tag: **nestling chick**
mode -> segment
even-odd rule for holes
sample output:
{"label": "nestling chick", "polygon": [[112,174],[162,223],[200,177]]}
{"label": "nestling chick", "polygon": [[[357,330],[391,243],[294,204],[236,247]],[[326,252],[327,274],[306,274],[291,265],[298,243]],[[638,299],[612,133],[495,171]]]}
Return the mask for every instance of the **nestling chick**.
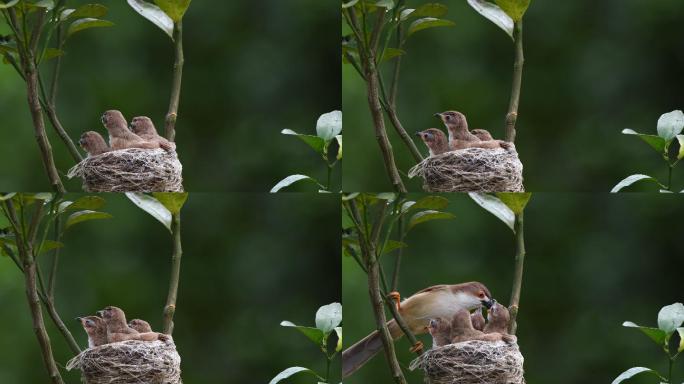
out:
{"label": "nestling chick", "polygon": [[102,318],[95,316],[89,316],[85,317],[80,317],[76,318],[81,324],[86,332],[88,336],[88,347],[92,348],[106,344],[107,344],[107,336],[106,325]]}
{"label": "nestling chick", "polygon": [[431,128],[424,131],[415,132],[417,136],[419,136],[426,145],[428,147],[430,156],[435,156],[449,151],[449,148],[447,138],[443,131],[435,128]]}
{"label": "nestling chick", "polygon": [[428,331],[432,337],[433,343],[432,341],[433,348],[442,346],[450,344],[452,339],[451,334],[451,323],[438,318],[439,319],[430,319],[428,327]]}
{"label": "nestling chick", "polygon": [[98,133],[93,131],[89,131],[82,134],[79,141],[80,146],[87,152],[89,156],[94,156],[99,155],[103,153],[111,151],[109,147],[102,136]]}
{"label": "nestling chick", "polygon": [[152,329],[149,323],[144,320],[138,319],[133,319],[128,323],[129,327],[139,332],[139,333],[143,333],[152,332]]}
{"label": "nestling chick", "polygon": [[451,329],[452,343],[458,343],[472,340],[489,341],[494,342],[499,341],[503,341],[507,343],[513,343],[513,338],[509,335],[503,335],[499,333],[484,333],[473,328],[469,312],[462,310],[456,313],[453,318],[451,324]]}
{"label": "nestling chick", "polygon": [[493,140],[483,141],[476,135],[469,131],[466,117],[462,113],[455,111],[448,111],[434,115],[440,118],[446,126],[449,133],[449,140],[448,142],[450,150],[459,150],[469,148],[477,148],[494,149],[498,148],[509,149],[512,147],[510,143],[499,140]]}
{"label": "nestling chick", "polygon": [[153,341],[159,340],[162,341],[169,341],[169,336],[153,332],[148,332],[140,333],[127,325],[124,311],[117,307],[109,306],[103,310],[98,312],[102,317],[107,325],[107,338],[110,343],[130,340]]}
{"label": "nestling chick", "polygon": [[484,316],[482,314],[482,310],[483,309],[479,308],[474,311],[476,312],[471,313],[471,321],[473,325],[473,328],[480,331],[483,331],[486,324]]}
{"label": "nestling chick", "polygon": [[[109,110],[104,113],[101,118],[103,124],[109,133],[109,143],[113,151],[116,150],[132,148],[151,149],[161,148],[160,144],[156,142],[149,142],[128,130],[127,123],[121,112],[117,110]],[[170,148],[164,148],[165,150],[170,151]]]}
{"label": "nestling chick", "polygon": [[484,329],[484,333],[489,333],[496,332],[504,334],[508,334],[508,329],[510,321],[510,314],[507,308],[503,306],[496,301],[488,311],[488,322]]}
{"label": "nestling chick", "polygon": [[490,133],[486,130],[482,129],[474,129],[470,131],[472,132],[471,133],[478,137],[481,141],[489,141],[494,140],[494,139]]}
{"label": "nestling chick", "polygon": [[140,137],[149,142],[156,142],[159,146],[167,151],[175,151],[176,147],[175,143],[169,141],[165,138],[159,135],[151,119],[145,116],[139,116],[132,119],[130,126],[131,130]]}

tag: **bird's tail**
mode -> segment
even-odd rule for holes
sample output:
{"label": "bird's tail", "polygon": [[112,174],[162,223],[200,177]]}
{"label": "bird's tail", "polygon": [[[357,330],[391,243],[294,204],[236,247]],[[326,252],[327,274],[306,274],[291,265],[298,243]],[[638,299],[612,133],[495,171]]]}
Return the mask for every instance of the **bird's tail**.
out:
{"label": "bird's tail", "polygon": [[[382,340],[379,332],[376,330],[358,342],[343,351],[342,356],[342,363],[343,379],[348,377],[359,369],[380,351],[383,347]],[[394,320],[390,320],[387,324],[391,335],[394,340],[400,338],[403,334],[401,330]]]}

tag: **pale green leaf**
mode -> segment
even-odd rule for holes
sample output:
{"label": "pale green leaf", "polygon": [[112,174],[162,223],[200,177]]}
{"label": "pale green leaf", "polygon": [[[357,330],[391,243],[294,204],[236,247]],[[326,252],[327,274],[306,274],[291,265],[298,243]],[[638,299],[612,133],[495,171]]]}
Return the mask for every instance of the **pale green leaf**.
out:
{"label": "pale green leaf", "polygon": [[467,0],[469,5],[479,13],[504,31],[513,39],[514,23],[513,19],[497,5],[484,0]]}
{"label": "pale green leaf", "polygon": [[325,336],[324,332],[318,328],[302,326],[299,326],[289,321],[282,321],[280,325],[284,327],[294,328],[306,336],[310,340],[319,346],[321,345]]}
{"label": "pale green leaf", "polygon": [[626,380],[631,378],[636,375],[644,372],[652,374],[658,376],[662,380],[666,380],[659,373],[651,369],[643,367],[633,367],[619,375],[611,384],[618,384]]}
{"label": "pale green leaf", "polygon": [[93,18],[100,18],[105,16],[108,12],[108,8],[103,5],[99,4],[86,4],[74,9],[67,9],[62,12],[60,19],[63,20],[68,19]]}
{"label": "pale green leaf", "polygon": [[281,372],[268,383],[271,384],[276,384],[287,378],[288,378],[298,373],[306,373],[315,376],[320,380],[325,380],[313,371],[307,368],[301,367],[291,367]]}
{"label": "pale green leaf", "polygon": [[174,22],[178,22],[182,19],[190,4],[192,0],[154,0],[157,6],[165,12]]}
{"label": "pale green leaf", "polygon": [[428,210],[419,212],[412,216],[409,222],[409,230],[419,224],[434,220],[443,219],[452,219],[455,217],[452,213],[442,212],[432,210]]}
{"label": "pale green leaf", "polygon": [[473,201],[492,214],[507,225],[512,231],[515,231],[514,227],[515,221],[515,214],[510,208],[497,197],[487,194],[470,192],[469,195]]}
{"label": "pale green leaf", "polygon": [[615,193],[619,192],[626,187],[631,185],[639,181],[644,180],[651,181],[661,185],[656,179],[650,176],[641,174],[635,174],[627,177],[614,186],[610,193]]}
{"label": "pale green leaf", "polygon": [[497,193],[496,196],[515,214],[519,214],[523,212],[529,201],[533,193]]}
{"label": "pale green leaf", "polygon": [[512,18],[514,22],[521,20],[524,14],[528,8],[531,0],[495,0],[496,4],[508,15]]}
{"label": "pale green leaf", "polygon": [[331,303],[331,304],[320,307],[316,313],[315,317],[315,321],[316,327],[320,330],[326,335],[333,331],[342,321],[342,305],[339,303]]}
{"label": "pale green leaf", "polygon": [[278,182],[270,191],[270,193],[274,193],[278,192],[282,189],[302,180],[310,181],[316,183],[319,187],[324,188],[318,181],[311,177],[304,175],[298,174],[294,174],[296,175],[291,175]]}
{"label": "pale green leaf", "polygon": [[80,211],[74,213],[69,216],[65,224],[65,230],[71,227],[76,224],[92,220],[104,219],[108,219],[112,217],[111,215],[107,213],[88,210]]}
{"label": "pale green leaf", "polygon": [[178,193],[164,192],[162,193],[152,193],[153,197],[155,198],[165,207],[173,214],[179,213],[184,205],[188,198],[188,193]]}
{"label": "pale green leaf", "polygon": [[20,1],[18,0],[11,0],[10,2],[4,3],[0,2],[0,9],[6,9],[15,5]]}
{"label": "pale green leaf", "polygon": [[319,118],[316,125],[316,131],[318,136],[327,142],[332,140],[335,136],[339,135],[342,130],[342,112],[337,110],[321,115]]}
{"label": "pale green leaf", "polygon": [[292,130],[288,129],[285,129],[280,132],[285,135],[291,135],[297,137],[308,145],[318,153],[323,153],[325,146],[325,140],[320,137],[311,135],[300,134]]}
{"label": "pale green leaf", "polygon": [[680,303],[674,303],[674,304],[666,306],[661,309],[658,314],[658,327],[669,335],[671,334],[679,327],[684,323],[684,304]]}
{"label": "pale green leaf", "polygon": [[416,20],[409,25],[408,34],[409,36],[419,31],[431,28],[440,27],[448,27],[453,26],[456,24],[449,20],[440,19],[429,17]]}
{"label": "pale green leaf", "polygon": [[138,13],[158,27],[173,40],[174,24],[173,20],[160,8],[157,5],[140,0],[127,0],[128,4]]}
{"label": "pale green leaf", "polygon": [[153,197],[145,194],[128,192],[126,195],[134,204],[150,215],[161,223],[171,232],[172,214],[160,201]]}
{"label": "pale green leaf", "polygon": [[92,18],[84,18],[74,21],[69,27],[67,33],[67,38],[78,32],[87,29],[99,27],[110,27],[115,24],[110,21]]}
{"label": "pale green leaf", "polygon": [[680,110],[676,110],[669,113],[663,114],[659,119],[657,125],[657,129],[658,135],[666,141],[670,141],[677,135],[681,133],[684,128],[684,113]]}
{"label": "pale green leaf", "polygon": [[657,152],[662,154],[665,150],[666,145],[666,141],[661,137],[654,135],[641,134],[631,129],[624,129],[621,133],[628,135],[633,135],[637,136],[645,142],[650,146]]}
{"label": "pale green leaf", "polygon": [[622,325],[629,328],[637,328],[657,344],[663,346],[668,335],[662,330],[657,328],[641,326],[629,321],[625,321]]}

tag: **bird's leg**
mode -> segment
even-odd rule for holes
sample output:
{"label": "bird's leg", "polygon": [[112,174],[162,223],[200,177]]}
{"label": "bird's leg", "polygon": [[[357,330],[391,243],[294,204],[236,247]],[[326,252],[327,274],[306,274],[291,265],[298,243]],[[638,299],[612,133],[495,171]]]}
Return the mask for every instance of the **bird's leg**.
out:
{"label": "bird's leg", "polygon": [[422,341],[417,341],[417,343],[412,346],[409,351],[412,353],[416,353],[421,354],[424,348]]}
{"label": "bird's leg", "polygon": [[395,302],[396,307],[398,311],[401,311],[401,307],[400,303],[401,301],[401,297],[400,293],[396,291],[392,291],[387,295],[388,297],[389,298]]}

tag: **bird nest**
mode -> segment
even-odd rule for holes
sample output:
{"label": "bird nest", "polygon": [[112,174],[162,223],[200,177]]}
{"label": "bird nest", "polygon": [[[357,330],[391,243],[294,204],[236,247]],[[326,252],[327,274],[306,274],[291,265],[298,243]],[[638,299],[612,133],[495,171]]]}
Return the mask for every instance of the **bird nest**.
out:
{"label": "bird nest", "polygon": [[493,342],[474,340],[430,349],[411,363],[411,370],[419,368],[425,371],[426,383],[433,384],[524,384],[523,357],[516,343],[510,345],[501,341]]}
{"label": "bird nest", "polygon": [[87,192],[182,192],[182,166],[175,152],[168,153],[161,149],[145,149],[132,148],[107,152],[94,156],[89,156],[72,168],[68,173],[69,178],[79,177],[83,179],[83,189]]}
{"label": "bird nest", "polygon": [[409,172],[409,178],[420,176],[424,181],[423,187],[426,192],[523,192],[523,166],[515,149],[508,150],[499,148],[495,149],[469,148],[428,157],[412,168]]}
{"label": "bird nest", "polygon": [[88,349],[78,355],[68,362],[66,370],[78,369],[82,371],[83,382],[87,384],[177,384],[182,383],[180,365],[181,360],[173,342],[166,343],[159,341],[150,342],[138,341],[123,341],[125,342],[112,343]]}

